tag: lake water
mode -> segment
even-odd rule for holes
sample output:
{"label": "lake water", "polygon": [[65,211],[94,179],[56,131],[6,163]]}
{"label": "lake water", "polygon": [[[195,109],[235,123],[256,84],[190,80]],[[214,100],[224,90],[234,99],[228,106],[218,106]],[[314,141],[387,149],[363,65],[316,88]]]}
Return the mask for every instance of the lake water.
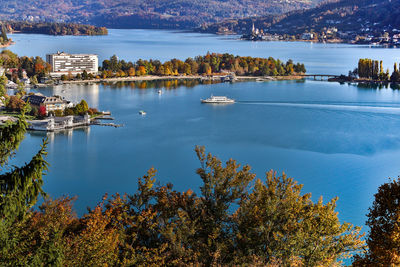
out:
{"label": "lake water", "polygon": [[[116,123],[125,124],[122,128],[92,126],[88,128],[48,134],[50,142],[48,160],[51,165],[49,174],[45,178],[44,189],[54,198],[62,195],[79,196],[75,206],[80,213],[99,202],[104,193],[134,193],[136,189],[136,178],[143,175],[153,166],[159,170],[157,177],[161,183],[172,182],[177,190],[198,189],[201,182],[195,171],[199,166],[194,150],[195,145],[204,145],[208,151],[224,160],[231,158],[250,165],[261,179],[269,169],[286,173],[304,185],[304,192],[311,192],[316,201],[321,194],[325,200],[338,196],[339,219],[358,225],[364,225],[366,214],[379,185],[400,174],[400,90],[360,88],[352,85],[307,80],[305,81],[257,82],[191,85],[158,83],[153,84],[135,83],[108,85],[65,85],[40,90],[46,95],[59,94],[74,101],[86,99],[90,105],[103,110],[111,110]],[[41,35],[10,35],[17,43],[9,48],[20,55],[43,56],[48,52],[63,51],[74,53],[97,53],[102,61],[114,54],[127,60],[184,58],[212,52],[226,52],[243,55],[289,59],[305,63],[308,73],[340,74],[354,68],[359,58],[366,57],[383,60],[388,67],[400,61],[400,50],[336,44],[324,44],[273,42],[253,42],[239,41],[232,37],[148,30],[110,30],[110,36],[90,37],[56,37]],[[25,162],[37,150],[45,134],[34,132],[27,135],[18,152],[17,163]],[[199,100],[212,94],[229,96],[237,100],[237,104],[220,106],[202,105]],[[143,117],[138,115],[138,111],[144,109],[148,114]],[[161,87],[163,95],[156,93]]]}

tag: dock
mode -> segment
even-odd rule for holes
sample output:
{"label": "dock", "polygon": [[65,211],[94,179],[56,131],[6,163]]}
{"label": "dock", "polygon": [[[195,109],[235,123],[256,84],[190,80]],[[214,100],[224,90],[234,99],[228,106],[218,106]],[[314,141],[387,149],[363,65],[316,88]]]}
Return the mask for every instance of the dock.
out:
{"label": "dock", "polygon": [[51,117],[47,119],[43,120],[36,120],[28,121],[28,130],[39,131],[46,131],[50,132],[68,129],[85,126],[95,125],[102,126],[109,126],[117,128],[124,126],[122,124],[108,123],[104,123],[100,122],[100,119],[107,120],[115,120],[111,117],[104,117],[91,119],[89,115],[87,114],[83,116],[77,116],[55,117]]}
{"label": "dock", "polygon": [[91,122],[90,116],[87,114],[83,116],[77,116],[55,117],[51,117],[47,119],[43,120],[36,120],[28,121],[28,130],[41,131],[51,131],[49,132],[55,131],[78,127],[84,126],[88,126],[92,123]]}
{"label": "dock", "polygon": [[104,126],[108,126],[116,128],[122,127],[125,125],[121,124],[109,123],[104,123],[94,120],[92,123],[92,125]]}

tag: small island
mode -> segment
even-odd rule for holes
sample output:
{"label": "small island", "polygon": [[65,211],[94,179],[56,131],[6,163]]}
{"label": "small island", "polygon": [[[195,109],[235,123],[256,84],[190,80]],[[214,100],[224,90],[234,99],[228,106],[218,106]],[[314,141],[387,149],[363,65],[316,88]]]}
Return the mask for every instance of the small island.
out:
{"label": "small island", "polygon": [[383,65],[383,61],[374,60],[367,58],[364,59],[359,59],[357,68],[351,71],[346,75],[343,74],[339,76],[334,78],[330,78],[329,81],[338,82],[354,82],[360,84],[383,84],[400,85],[400,72],[398,66],[395,61],[393,69],[391,75],[389,69],[384,70]]}

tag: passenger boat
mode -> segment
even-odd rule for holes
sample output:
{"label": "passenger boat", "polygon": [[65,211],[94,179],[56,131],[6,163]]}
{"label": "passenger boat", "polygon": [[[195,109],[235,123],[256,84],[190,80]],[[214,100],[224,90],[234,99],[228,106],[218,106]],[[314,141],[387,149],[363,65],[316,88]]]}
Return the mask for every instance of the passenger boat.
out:
{"label": "passenger boat", "polygon": [[146,112],[142,110],[140,110],[139,113],[141,115],[146,115]]}
{"label": "passenger boat", "polygon": [[215,96],[211,95],[211,97],[206,99],[201,99],[201,103],[207,103],[224,104],[235,103],[235,100],[233,99],[231,99],[225,96]]}

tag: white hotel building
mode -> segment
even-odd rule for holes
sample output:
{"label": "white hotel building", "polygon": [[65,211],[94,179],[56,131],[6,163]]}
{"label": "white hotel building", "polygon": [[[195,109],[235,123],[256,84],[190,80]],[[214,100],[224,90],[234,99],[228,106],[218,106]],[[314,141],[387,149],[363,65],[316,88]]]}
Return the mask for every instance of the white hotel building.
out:
{"label": "white hotel building", "polygon": [[46,57],[47,63],[51,64],[52,70],[50,74],[51,77],[59,77],[64,74],[66,75],[71,74],[75,76],[76,74],[81,73],[85,70],[89,73],[96,74],[98,73],[98,56],[94,54],[70,54],[62,52],[59,52],[55,54],[47,54]]}

